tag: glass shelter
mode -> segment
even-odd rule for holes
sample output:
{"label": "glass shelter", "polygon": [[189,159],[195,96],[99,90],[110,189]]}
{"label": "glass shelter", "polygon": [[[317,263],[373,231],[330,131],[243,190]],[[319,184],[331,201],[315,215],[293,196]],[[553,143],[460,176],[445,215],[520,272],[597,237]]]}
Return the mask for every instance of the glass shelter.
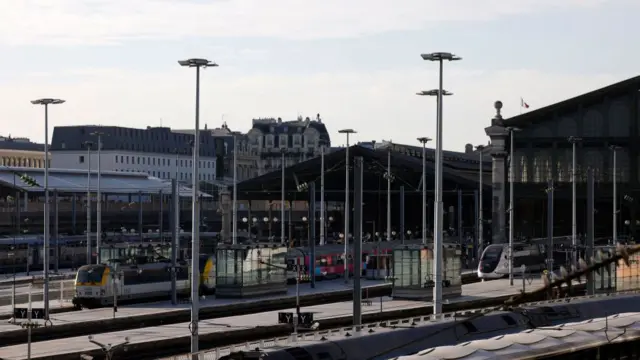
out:
{"label": "glass shelter", "polygon": [[216,297],[223,298],[232,298],[258,296],[270,294],[279,294],[287,292],[286,260],[287,248],[277,244],[267,245],[219,245],[216,254]]}
{"label": "glass shelter", "polygon": [[[406,245],[396,247],[393,251],[393,277],[394,281],[392,298],[430,300],[433,296],[434,278],[433,270],[434,260],[433,245]],[[444,244],[443,249],[443,270],[442,279],[443,297],[454,297],[461,296],[461,249],[459,244]]]}

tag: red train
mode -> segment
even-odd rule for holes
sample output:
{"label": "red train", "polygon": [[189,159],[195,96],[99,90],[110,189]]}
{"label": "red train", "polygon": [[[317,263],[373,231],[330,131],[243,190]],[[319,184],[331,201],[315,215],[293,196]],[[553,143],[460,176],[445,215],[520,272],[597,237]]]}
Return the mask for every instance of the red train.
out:
{"label": "red train", "polygon": [[[316,280],[333,279],[344,277],[345,270],[344,261],[344,245],[337,244],[331,245],[317,246],[315,250],[315,272]],[[369,269],[390,269],[392,266],[391,253],[394,248],[402,244],[400,241],[382,242],[371,242],[363,243],[361,258],[363,274]],[[310,248],[306,247],[291,248],[287,255],[287,266],[289,281],[294,281],[298,272],[301,281],[308,281],[310,277],[309,269],[311,269],[309,257],[310,252]],[[348,269],[350,276],[353,274],[354,267],[353,256],[353,248],[351,247],[348,255]],[[420,240],[407,240],[404,244],[419,244]],[[302,265],[298,269],[298,264]]]}

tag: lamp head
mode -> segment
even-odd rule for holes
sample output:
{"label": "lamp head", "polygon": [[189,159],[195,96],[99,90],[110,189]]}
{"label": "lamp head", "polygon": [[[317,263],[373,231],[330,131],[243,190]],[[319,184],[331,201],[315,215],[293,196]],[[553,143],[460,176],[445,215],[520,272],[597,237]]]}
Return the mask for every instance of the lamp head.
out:
{"label": "lamp head", "polygon": [[481,151],[485,149],[487,147],[484,145],[478,145],[474,147],[477,149],[475,150]]}
{"label": "lamp head", "polygon": [[[439,89],[431,89],[433,90],[428,90],[417,92],[416,94],[420,96],[439,96],[437,95],[441,92],[440,91]],[[443,89],[442,92],[442,96],[449,96],[454,94],[444,89]]]}
{"label": "lamp head", "polygon": [[43,99],[32,100],[31,103],[35,105],[52,105],[61,104],[65,102],[66,101],[61,99],[45,98],[41,98]]}
{"label": "lamp head", "polygon": [[422,59],[426,61],[454,61],[461,60],[462,58],[452,53],[444,52],[435,52],[433,53],[421,54]]}
{"label": "lamp head", "polygon": [[337,131],[342,134],[351,134],[356,133],[356,131],[352,129],[344,129]]}
{"label": "lamp head", "polygon": [[433,139],[426,137],[420,137],[416,139],[420,142],[420,143],[425,144]]}
{"label": "lamp head", "polygon": [[190,58],[192,59],[181,60],[177,62],[182,66],[187,67],[215,67],[219,66],[219,65],[206,59],[196,58]]}

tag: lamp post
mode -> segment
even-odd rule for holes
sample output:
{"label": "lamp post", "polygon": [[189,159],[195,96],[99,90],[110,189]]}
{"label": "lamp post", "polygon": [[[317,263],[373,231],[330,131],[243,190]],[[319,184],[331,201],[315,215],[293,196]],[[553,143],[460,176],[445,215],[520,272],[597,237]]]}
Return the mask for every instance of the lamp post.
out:
{"label": "lamp post", "polygon": [[87,223],[86,226],[86,264],[88,265],[92,263],[91,250],[91,213],[92,209],[91,192],[90,184],[91,182],[91,147],[93,146],[93,142],[89,141],[85,141],[84,143],[87,150],[87,192],[86,209],[87,213],[86,218]]}
{"label": "lamp post", "polygon": [[[437,53],[421,54],[422,59],[428,61],[435,61],[439,63],[439,87],[434,94],[438,97],[437,106],[437,125],[436,148],[436,168],[435,215],[434,234],[434,276],[435,283],[434,290],[433,313],[437,316],[442,313],[442,280],[443,260],[442,256],[443,236],[443,215],[442,192],[442,177],[443,147],[442,143],[443,137],[443,120],[442,97],[449,94],[443,88],[443,62],[461,60],[461,58],[453,54],[444,52],[435,52]],[[419,95],[430,95],[434,92],[423,93]]]}
{"label": "lamp post", "polygon": [[280,238],[281,242],[281,245],[285,244],[285,220],[284,222],[285,216],[285,177],[286,157],[285,159],[286,152],[286,148],[282,148],[281,151],[281,205],[280,203],[281,211],[281,234]]}
{"label": "lamp post", "polygon": [[509,172],[510,176],[509,181],[509,255],[509,261],[508,265],[509,273],[509,282],[512,287],[514,285],[513,278],[513,251],[514,229],[514,214],[515,210],[514,197],[514,188],[515,176],[514,165],[515,161],[514,144],[514,133],[521,130],[515,127],[506,127],[510,134],[510,142],[509,165]]}
{"label": "lamp post", "polygon": [[[200,91],[200,68],[217,67],[217,64],[205,59],[192,58],[192,59],[177,61],[182,67],[192,67],[196,69],[195,120],[193,151],[192,194],[192,274],[199,274],[199,246],[200,248],[199,229],[200,216],[199,209],[199,154],[200,144],[199,125]],[[199,276],[191,276],[191,320],[190,324],[191,338],[191,355],[193,360],[199,359],[197,353],[199,348],[198,341],[199,291]]]}
{"label": "lamp post", "polygon": [[478,248],[476,249],[478,261],[483,251],[484,243],[483,238],[484,234],[483,227],[484,222],[483,215],[483,173],[484,152],[485,146],[483,145],[477,145],[476,148],[479,154],[479,191],[478,212],[479,216],[478,227],[478,233],[477,237],[478,241]]}
{"label": "lamp post", "polygon": [[427,137],[421,137],[417,139],[422,145],[422,244],[426,246],[427,240],[426,236],[427,232],[427,202],[426,179],[426,145],[431,139]]}
{"label": "lamp post", "polygon": [[179,234],[180,224],[180,195],[180,185],[178,181],[179,169],[179,158],[180,152],[179,148],[175,148],[176,157],[175,160],[175,175],[176,187],[177,195],[174,201],[174,223],[176,234]]}
{"label": "lamp post", "polygon": [[50,226],[49,222],[50,218],[49,197],[48,179],[49,175],[48,132],[48,106],[51,105],[63,104],[66,100],[47,98],[30,101],[33,105],[43,105],[45,112],[44,124],[45,130],[44,156],[45,160],[44,175],[44,191],[45,195],[44,214],[44,233],[43,250],[44,254],[43,265],[43,275],[44,279],[43,290],[43,296],[45,320],[49,320],[49,273],[50,251],[49,252],[50,242],[49,236]]}
{"label": "lamp post", "polygon": [[233,144],[233,187],[232,192],[233,190],[232,209],[232,244],[237,244],[237,224],[238,220],[237,217],[237,166],[238,168],[237,161],[237,139],[235,135],[232,136]]}
{"label": "lamp post", "polygon": [[101,189],[101,160],[102,136],[106,134],[100,131],[96,131],[89,134],[93,136],[97,136],[97,195],[96,234],[96,264],[100,264],[101,262],[100,250],[101,246],[101,206],[102,202]]}
{"label": "lamp post", "polygon": [[617,244],[617,215],[618,211],[617,198],[617,151],[619,147],[615,145],[611,145],[610,148],[612,151],[613,159],[612,170],[613,196],[612,194],[613,200],[613,220],[613,235],[612,240],[613,244]]}
{"label": "lamp post", "polygon": [[573,136],[569,136],[568,140],[572,145],[572,168],[571,172],[572,192],[572,264],[577,264],[577,222],[576,218],[577,214],[576,205],[577,201],[576,186],[576,144],[582,140],[581,138]]}
{"label": "lamp post", "polygon": [[389,143],[389,147],[387,153],[387,171],[385,175],[387,182],[387,223],[387,232],[386,230],[387,236],[387,241],[389,242],[392,240],[391,235],[391,194],[391,185],[393,177],[391,170],[391,143]]}
{"label": "lamp post", "polygon": [[349,160],[350,134],[354,134],[357,132],[352,129],[343,129],[338,132],[346,135],[345,163],[345,193],[344,216],[345,227],[344,238],[344,277],[345,283],[349,283],[348,258],[347,256],[348,252],[348,242],[349,226],[350,218],[349,213],[351,208],[349,203],[350,197],[350,184],[349,177],[350,173],[349,164]]}
{"label": "lamp post", "polygon": [[325,196],[325,173],[324,175],[325,168],[324,159],[325,151],[325,147],[324,142],[321,142],[320,151],[321,151],[320,155],[321,159],[321,179],[320,184],[321,182],[320,197],[320,245],[324,245],[326,240],[325,239]]}

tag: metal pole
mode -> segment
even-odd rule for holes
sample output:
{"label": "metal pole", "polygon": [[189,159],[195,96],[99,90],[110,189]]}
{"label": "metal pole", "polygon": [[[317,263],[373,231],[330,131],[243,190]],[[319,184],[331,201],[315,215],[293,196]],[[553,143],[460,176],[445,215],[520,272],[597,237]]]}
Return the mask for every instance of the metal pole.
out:
{"label": "metal pole", "polygon": [[[309,212],[308,216],[309,232],[310,246],[309,263],[308,270],[310,278],[310,282],[311,288],[315,288],[316,282],[315,274],[316,252],[315,245],[316,247],[315,240],[316,208],[316,193],[315,182],[311,182],[309,185]],[[284,222],[284,218],[282,221]]]}
{"label": "metal pole", "polygon": [[386,231],[387,235],[386,237],[387,241],[392,241],[391,230],[391,184],[392,180],[391,167],[391,148],[388,149],[387,156],[387,201],[386,218],[387,216]]}
{"label": "metal pole", "polygon": [[612,148],[613,152],[613,237],[612,239],[615,246],[617,243],[617,213],[618,209],[617,202],[617,149],[614,147]]}
{"label": "metal pole", "polygon": [[102,145],[101,140],[101,134],[98,134],[97,165],[97,212],[96,239],[97,259],[96,263],[99,264],[101,263],[101,256],[100,252],[101,242],[101,236],[102,232],[101,229],[102,221],[101,217],[102,213],[101,204],[102,204],[101,185],[101,149]]}
{"label": "metal pole", "polygon": [[54,269],[56,273],[59,271],[59,260],[60,254],[59,249],[59,200],[58,191],[54,189],[54,223],[55,245],[54,254],[55,258],[54,265]]}
{"label": "metal pole", "polygon": [[422,157],[422,244],[426,246],[427,240],[427,197],[426,182],[427,184],[426,177],[426,141],[423,142]]}
{"label": "metal pole", "polygon": [[[293,323],[294,328],[293,335],[297,335],[298,324],[300,320],[300,313],[301,315],[300,306],[300,297],[299,286],[300,282],[301,272],[300,270],[302,265],[300,260],[301,258],[297,256],[296,260],[297,264],[296,268],[297,272],[296,281],[296,317]],[[302,257],[303,260],[305,258],[303,257]]]}
{"label": "metal pole", "polygon": [[286,168],[285,159],[285,153],[286,152],[282,151],[281,158],[282,163],[281,170],[281,203],[280,205],[281,209],[280,213],[281,219],[280,218],[281,231],[281,244],[285,244],[285,186],[285,166]]}
{"label": "metal pole", "polygon": [[86,210],[87,212],[86,217],[87,221],[86,228],[86,264],[88,265],[92,264],[92,259],[91,252],[92,254],[91,237],[91,214],[92,210],[91,191],[91,146],[87,144],[87,159],[88,157],[87,166],[87,191]]}
{"label": "metal pole", "polygon": [[177,277],[176,271],[177,261],[177,252],[179,248],[179,224],[178,220],[179,206],[179,200],[177,178],[175,178],[171,181],[172,195],[172,199],[173,221],[172,232],[171,255],[171,297],[172,305],[177,305],[177,283],[176,285]]}
{"label": "metal pole", "polygon": [[354,251],[353,255],[354,263],[354,276],[353,299],[353,324],[356,328],[356,331],[360,331],[360,327],[362,324],[362,288],[361,283],[362,267],[362,227],[363,179],[363,157],[356,157],[354,164]]}
{"label": "metal pole", "polygon": [[325,197],[324,199],[325,191],[325,177],[324,170],[325,172],[324,157],[324,144],[321,147],[321,176],[320,183],[321,181],[320,198],[320,244],[321,246],[325,244]]}
{"label": "metal pole", "polygon": [[234,134],[233,138],[233,176],[232,213],[232,244],[237,244],[237,227],[238,223],[237,212],[237,166],[238,168],[237,159],[237,140]]}
{"label": "metal pole", "polygon": [[548,240],[547,263],[547,268],[549,272],[553,272],[553,252],[554,246],[553,242],[554,230],[554,183],[552,179],[548,181],[547,196],[547,234]]}
{"label": "metal pole", "polygon": [[117,286],[116,282],[117,278],[119,278],[116,273],[112,273],[112,278],[113,304],[113,319],[117,318],[116,317],[117,309]]}
{"label": "metal pole", "polygon": [[[594,255],[594,212],[595,214],[594,193],[595,187],[593,170],[588,168],[587,173],[587,224],[586,253],[585,255],[586,259],[591,259]],[[594,295],[595,291],[595,279],[592,271],[587,276],[587,295]]]}
{"label": "metal pole", "polygon": [[44,186],[45,196],[44,213],[45,211],[44,222],[44,243],[43,249],[44,253],[43,266],[44,273],[43,296],[45,319],[49,320],[49,273],[50,251],[49,249],[50,243],[49,235],[50,227],[49,188],[48,189],[49,181],[49,168],[48,145],[48,105],[45,103],[45,143],[44,147],[45,161]]}
{"label": "metal pole", "polygon": [[508,264],[509,268],[509,282],[512,287],[514,285],[513,278],[513,251],[514,229],[514,214],[515,210],[514,197],[514,178],[515,174],[514,169],[514,136],[515,132],[512,128],[510,131],[510,143],[509,166],[509,172],[510,176],[509,183],[509,195],[510,199],[509,202],[510,206],[509,211],[509,260]]}
{"label": "metal pole", "polygon": [[576,143],[574,140],[572,143],[572,170],[571,174],[572,190],[572,264],[577,264],[576,252],[577,250],[577,227],[576,212],[577,214],[576,205],[577,200],[576,189]]}
{"label": "metal pole", "polygon": [[193,360],[198,360],[197,352],[199,348],[198,337],[199,307],[199,251],[200,245],[199,232],[200,228],[199,221],[200,221],[198,188],[199,182],[199,152],[200,146],[199,123],[200,93],[200,66],[196,66],[196,94],[195,117],[195,125],[193,151],[192,200],[192,257],[191,261],[192,265],[191,278],[191,321],[190,325],[191,335],[191,352]]}
{"label": "metal pole", "polygon": [[480,155],[479,174],[479,213],[478,236],[478,243],[477,256],[478,260],[482,253],[484,247],[483,236],[484,235],[483,228],[484,219],[483,218],[483,151],[481,148],[479,151]]}
{"label": "metal pole", "polygon": [[459,242],[462,246],[463,233],[462,235],[462,221],[463,211],[462,207],[463,203],[462,194],[462,190],[458,189],[457,194],[457,230]]}
{"label": "metal pole", "polygon": [[400,209],[399,214],[400,212],[400,228],[399,230],[401,242],[403,245],[405,242],[405,190],[404,186],[400,186],[400,193],[399,197]]}
{"label": "metal pole", "polygon": [[160,202],[159,206],[160,210],[159,223],[160,243],[164,245],[164,202],[164,195],[162,191],[163,190],[159,190],[159,202]]}
{"label": "metal pole", "polygon": [[138,192],[138,205],[139,203],[138,212],[138,232],[140,237],[140,241],[142,244],[143,240],[143,210],[142,195],[142,191]]}
{"label": "metal pole", "polygon": [[439,60],[439,91],[437,97],[437,120],[436,161],[435,198],[434,205],[435,209],[434,230],[434,260],[433,271],[434,275],[433,304],[433,314],[437,316],[442,313],[442,283],[443,261],[442,255],[443,237],[443,213],[442,190],[442,165],[443,133],[442,129],[443,125],[442,116],[443,86],[443,60]]}
{"label": "metal pole", "polygon": [[351,210],[349,201],[350,195],[350,184],[349,177],[350,173],[349,164],[349,133],[346,133],[346,148],[345,171],[345,196],[344,219],[345,223],[344,225],[345,229],[344,238],[344,278],[345,284],[349,282],[348,258],[349,238],[349,225],[350,219],[349,215]]}
{"label": "metal pole", "polygon": [[[29,284],[28,305],[27,323],[28,333],[28,338],[27,355],[27,359],[31,359],[31,351],[32,333],[31,329],[32,315],[32,294],[33,284]],[[46,309],[45,311],[45,317],[46,315]],[[47,158],[45,158],[46,162]]]}

